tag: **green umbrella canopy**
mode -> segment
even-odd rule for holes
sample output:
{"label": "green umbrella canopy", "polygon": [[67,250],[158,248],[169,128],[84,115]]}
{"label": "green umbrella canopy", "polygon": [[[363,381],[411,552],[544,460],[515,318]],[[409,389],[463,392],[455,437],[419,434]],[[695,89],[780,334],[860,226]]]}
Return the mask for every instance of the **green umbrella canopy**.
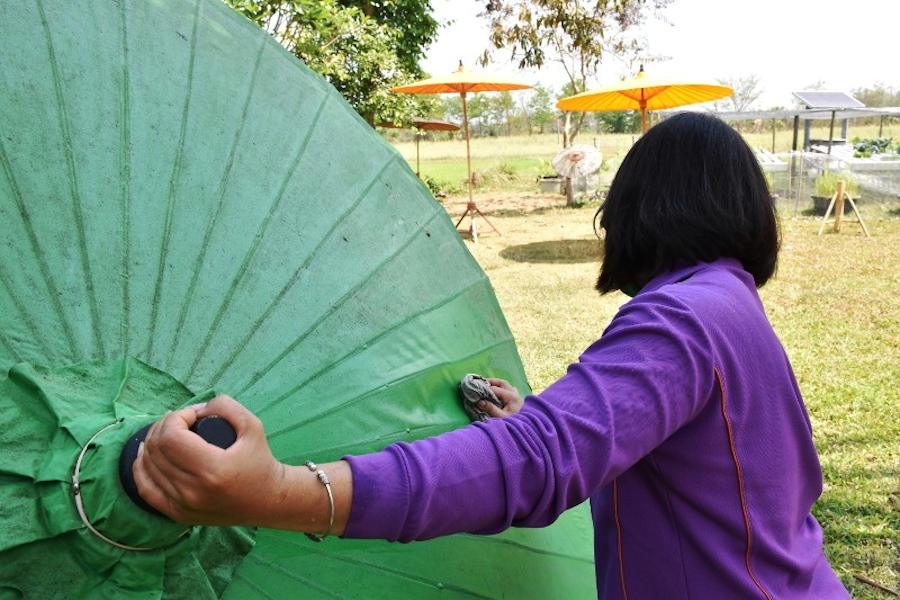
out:
{"label": "green umbrella canopy", "polygon": [[[184,528],[135,508],[117,485],[116,456],[131,433],[169,409],[191,403],[210,389],[234,395],[263,419],[275,455],[285,462],[324,461],[454,429],[468,422],[455,396],[455,384],[469,371],[501,375],[525,392],[528,385],[510,333],[485,275],[465,248],[449,219],[401,158],[325,82],[220,1],[30,1],[0,5],[0,373],[0,419],[0,597],[446,597],[448,590],[475,597],[589,597],[594,594],[589,519],[584,508],[568,513],[549,529],[510,531],[491,537],[460,535],[414,544],[343,540],[314,544],[301,535],[268,530]],[[140,550],[119,549],[91,532],[77,510],[71,480],[77,466],[86,520],[104,536]]]}

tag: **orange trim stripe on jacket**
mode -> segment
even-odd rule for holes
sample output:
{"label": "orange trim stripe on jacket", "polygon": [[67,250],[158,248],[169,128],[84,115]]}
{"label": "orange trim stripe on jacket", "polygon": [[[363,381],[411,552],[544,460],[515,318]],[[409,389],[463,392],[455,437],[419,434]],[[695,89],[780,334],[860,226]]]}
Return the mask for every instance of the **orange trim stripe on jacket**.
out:
{"label": "orange trim stripe on jacket", "polygon": [[751,564],[752,536],[752,531],[745,493],[743,476],[735,444],[732,425],[726,410],[726,397],[724,384],[718,366],[714,370],[721,395],[721,410],[727,433],[730,450],[734,463],[738,483],[739,495],[746,533],[746,539],[745,562],[748,575],[767,600],[772,600],[770,595],[758,580],[753,572]]}

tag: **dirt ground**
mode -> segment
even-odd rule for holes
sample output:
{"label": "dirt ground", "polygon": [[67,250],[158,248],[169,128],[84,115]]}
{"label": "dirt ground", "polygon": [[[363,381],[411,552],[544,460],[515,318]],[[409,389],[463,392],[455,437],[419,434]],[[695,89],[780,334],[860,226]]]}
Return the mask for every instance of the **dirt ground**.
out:
{"label": "dirt ground", "polygon": [[[479,209],[489,218],[491,214],[506,215],[513,213],[523,214],[555,208],[565,208],[566,198],[561,194],[543,194],[538,192],[518,191],[483,191],[475,190],[472,197]],[[468,194],[456,194],[439,200],[445,207],[451,215],[460,215],[465,211],[468,200]]]}

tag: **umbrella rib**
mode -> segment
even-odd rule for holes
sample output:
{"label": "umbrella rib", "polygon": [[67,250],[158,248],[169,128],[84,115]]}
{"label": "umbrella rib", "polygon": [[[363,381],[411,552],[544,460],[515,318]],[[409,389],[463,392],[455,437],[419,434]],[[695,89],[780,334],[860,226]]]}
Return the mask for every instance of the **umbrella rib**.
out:
{"label": "umbrella rib", "polygon": [[52,75],[52,81],[58,109],[59,124],[61,132],[68,177],[72,198],[72,204],[81,268],[84,275],[89,303],[89,309],[92,321],[91,328],[95,344],[101,356],[105,356],[104,344],[100,334],[100,321],[90,264],[88,257],[83,211],[73,150],[71,133],[69,129],[69,119],[62,87],[62,78],[59,71],[59,66],[42,0],[38,0],[37,4],[44,32]]}
{"label": "umbrella rib", "polygon": [[147,346],[145,353],[148,358],[152,357],[154,341],[156,337],[156,327],[165,277],[168,249],[171,236],[178,182],[184,162],[185,152],[185,141],[193,91],[193,75],[197,54],[196,50],[197,44],[200,6],[200,0],[196,1],[191,37],[185,97],[182,109],[179,136],[176,155],[173,165],[168,184],[166,215],[163,229],[156,281],[151,304],[151,311]]}
{"label": "umbrella rib", "polygon": [[[383,388],[402,383],[423,374],[442,370],[449,366],[464,362],[485,352],[512,343],[515,347],[514,340],[511,334],[500,339],[495,343],[478,348],[474,351],[464,356],[456,356],[449,360],[432,364],[427,368],[416,371],[378,385],[378,388],[348,399],[336,405],[327,406],[324,411],[311,415],[304,419],[293,423],[291,427],[276,432],[281,433],[298,428],[346,408],[350,408],[352,404],[362,401],[368,397],[381,392]],[[282,401],[288,397],[283,397],[278,400]]]}
{"label": "umbrella rib", "polygon": [[[249,265],[257,250],[275,213],[279,208],[285,196],[286,189],[305,153],[313,132],[316,128],[325,107],[330,99],[330,95],[326,94],[317,109],[303,139],[291,161],[290,166],[268,211],[255,236],[253,241],[235,275],[232,279],[228,290],[218,308],[213,322],[206,334],[200,348],[207,348],[212,337],[224,316],[228,306],[237,290],[238,285],[248,270]],[[198,352],[188,372],[189,377],[194,374],[202,357]]]}
{"label": "umbrella rib", "polygon": [[[237,152],[238,144],[242,137],[255,87],[262,62],[262,58],[266,47],[266,37],[260,37],[260,43],[244,102],[238,128],[233,138],[229,154],[226,160],[225,169],[219,183],[215,197],[219,199],[212,219],[208,219],[199,253],[193,263],[192,275],[185,298],[181,305],[175,331],[183,331],[189,306],[191,305],[207,254],[214,229],[218,225],[225,202],[225,197]],[[181,341],[186,336],[174,335],[168,356],[169,360],[168,370],[171,370],[172,360],[174,360]]]}
{"label": "umbrella rib", "polygon": [[[340,599],[344,597],[308,578],[299,575],[296,571],[287,569],[273,562],[268,562],[251,552],[245,558],[256,562],[267,567],[275,569],[281,574],[292,580],[302,583],[318,591],[331,597]],[[272,597],[262,588],[253,583],[251,579],[242,576],[239,570],[235,577],[249,584],[258,591],[264,594],[268,597]]]}
{"label": "umbrella rib", "polygon": [[[12,355],[15,363],[22,362],[23,360],[21,355],[17,351],[10,343],[7,339],[7,335],[3,334],[0,337],[0,343],[7,350],[6,355]],[[6,366],[0,365],[0,369],[4,371],[8,368]]]}
{"label": "umbrella rib", "polygon": [[[437,581],[395,569],[383,566],[376,563],[355,559],[343,554],[339,555],[327,552],[296,541],[292,538],[286,538],[280,541],[302,550],[304,553],[315,554],[323,558],[371,569],[379,572],[388,574],[433,588],[437,586]],[[442,590],[475,598],[490,600],[491,596],[487,596],[455,584],[442,583]],[[252,552],[249,556],[253,556]]]}
{"label": "umbrella rib", "polygon": [[[402,320],[394,323],[389,327],[381,331],[376,335],[358,344],[351,350],[342,356],[331,361],[322,368],[294,386],[272,402],[257,409],[257,414],[261,414],[300,390],[311,382],[337,367],[340,363],[353,357],[365,351],[367,347],[376,343],[409,322],[443,307],[461,297],[477,286],[486,284],[486,278],[480,278],[461,288],[452,295],[445,298],[441,302],[427,307],[411,315],[404,316]],[[270,439],[275,437],[280,432],[276,431],[269,434]]]}
{"label": "umbrella rib", "polygon": [[[268,593],[250,578],[246,576],[239,570],[237,570],[232,581],[240,581],[242,582],[254,591],[261,597],[268,599],[275,599],[276,597]],[[248,560],[245,557],[245,562]],[[253,556],[252,554],[248,556]]]}
{"label": "umbrella rib", "polygon": [[[397,157],[391,157],[358,195],[352,204],[334,221],[329,229],[322,237],[306,258],[265,309],[254,321],[245,337],[238,343],[234,345],[234,350],[227,358],[213,377],[214,381],[218,380],[246,348],[249,342],[292,287],[294,286],[316,257],[322,247],[333,235],[339,226],[362,202],[388,167],[396,161]],[[253,379],[238,393],[241,394],[265,373],[260,373]],[[283,357],[284,352],[272,362],[278,363]],[[265,370],[266,372],[272,367],[271,363]],[[315,328],[314,324],[310,329]]]}
{"label": "umbrella rib", "polygon": [[[43,356],[51,356],[53,354],[44,342],[44,339],[28,312],[16,296],[15,289],[3,269],[3,265],[0,263],[0,281],[6,289],[6,293],[18,312],[21,319],[28,328],[31,333],[32,342],[40,342]],[[14,352],[17,358],[21,356],[18,352]]]}
{"label": "umbrella rib", "polygon": [[[342,455],[364,453],[371,450],[372,445],[382,448],[391,443],[402,440],[419,439],[442,433],[457,427],[456,423],[444,422],[443,423],[423,425],[406,428],[366,439],[357,440],[352,443],[342,443],[332,446],[316,446],[312,454],[304,449],[300,454],[283,456],[279,454],[279,460],[291,464],[302,464],[306,460],[324,461],[333,459],[334,455]],[[271,435],[267,438],[272,439]]]}
{"label": "umbrella rib", "polygon": [[[443,210],[439,208],[432,213],[426,222],[419,228],[393,252],[376,265],[372,267],[366,276],[347,290],[337,301],[329,304],[329,308],[295,340],[264,368],[256,372],[240,393],[245,393],[246,389],[257,382],[286,357],[310,335],[327,318],[336,312],[347,300],[351,298],[387,264],[400,254],[416,239],[420,236],[425,227],[442,214]],[[287,291],[288,287],[293,286],[300,275],[299,269],[295,276],[279,294],[273,304],[277,303]],[[395,162],[396,158],[392,158],[385,166],[373,182],[377,180],[387,167]],[[248,347],[244,344],[237,347],[236,355]],[[248,337],[252,336],[258,328],[254,327]],[[225,367],[217,375],[216,379],[220,376]],[[335,231],[333,227],[328,236]],[[267,310],[265,316],[271,311]],[[345,215],[349,215],[349,210]],[[364,193],[361,198],[365,197]]]}
{"label": "umbrella rib", "polygon": [[459,533],[460,536],[478,539],[482,543],[492,543],[517,548],[540,555],[549,556],[582,562],[590,565],[594,565],[594,560],[581,556],[559,552],[546,550],[505,538],[494,536],[483,536],[466,533]]}
{"label": "umbrella rib", "polygon": [[[32,223],[31,217],[22,197],[21,191],[15,178],[3,142],[2,136],[0,136],[0,164],[8,182],[22,222],[27,233],[31,249],[38,264],[38,269],[49,292],[49,298],[62,327],[65,338],[73,357],[76,351],[76,346],[73,333],[60,300],[61,294],[55,285],[51,276],[45,254],[42,249]],[[15,292],[15,287],[3,278],[10,296],[16,304],[23,316],[28,314],[18,302]],[[33,334],[35,343],[42,339],[37,334],[37,330],[32,319],[25,317],[25,320]],[[4,272],[0,265],[0,275]],[[49,352],[44,353],[49,356]]]}
{"label": "umbrella rib", "polygon": [[120,334],[121,352],[123,356],[128,354],[131,339],[130,274],[130,240],[132,200],[131,187],[131,121],[132,111],[130,95],[130,74],[128,60],[128,36],[125,3],[121,2],[118,7],[121,24],[122,70],[122,78],[120,100],[121,142],[120,163],[120,175],[122,198],[122,278],[122,316]]}

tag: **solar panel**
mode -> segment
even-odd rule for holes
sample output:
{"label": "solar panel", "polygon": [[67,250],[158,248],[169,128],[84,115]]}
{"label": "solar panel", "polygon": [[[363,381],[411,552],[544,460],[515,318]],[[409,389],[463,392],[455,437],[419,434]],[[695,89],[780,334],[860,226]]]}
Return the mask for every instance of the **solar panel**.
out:
{"label": "solar panel", "polygon": [[866,106],[861,102],[845,92],[827,91],[799,91],[792,94],[797,98],[808,108],[826,108],[830,109],[841,108],[855,108]]}

